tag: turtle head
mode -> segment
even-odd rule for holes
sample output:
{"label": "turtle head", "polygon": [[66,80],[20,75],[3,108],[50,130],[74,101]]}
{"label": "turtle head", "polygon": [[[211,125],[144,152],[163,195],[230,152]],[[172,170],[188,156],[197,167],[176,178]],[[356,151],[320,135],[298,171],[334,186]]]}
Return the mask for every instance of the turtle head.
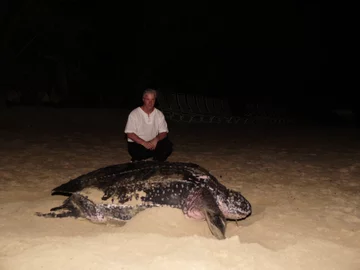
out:
{"label": "turtle head", "polygon": [[222,212],[226,218],[226,219],[235,220],[240,220],[245,218],[251,214],[252,210],[251,204],[244,198],[240,192],[233,191],[229,190],[228,189],[225,193],[221,194],[218,195],[218,199],[219,207]]}

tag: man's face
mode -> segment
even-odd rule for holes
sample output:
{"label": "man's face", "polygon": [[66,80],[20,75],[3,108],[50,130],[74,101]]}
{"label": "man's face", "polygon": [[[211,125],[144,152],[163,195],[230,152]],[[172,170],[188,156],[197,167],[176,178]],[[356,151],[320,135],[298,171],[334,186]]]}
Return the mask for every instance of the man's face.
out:
{"label": "man's face", "polygon": [[154,107],[155,103],[155,98],[154,94],[149,93],[147,94],[143,97],[143,102],[145,107],[149,109],[152,109]]}

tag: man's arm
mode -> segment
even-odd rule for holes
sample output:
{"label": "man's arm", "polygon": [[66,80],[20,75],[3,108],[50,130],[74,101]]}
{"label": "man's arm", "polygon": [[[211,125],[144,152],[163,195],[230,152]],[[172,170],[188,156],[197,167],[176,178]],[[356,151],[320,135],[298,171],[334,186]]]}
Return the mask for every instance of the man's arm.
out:
{"label": "man's arm", "polygon": [[162,132],[160,133],[154,138],[149,142],[151,146],[150,149],[153,150],[156,148],[157,144],[160,140],[162,140],[167,137],[167,132]]}
{"label": "man's arm", "polygon": [[144,140],[139,137],[134,133],[126,133],[128,138],[132,140],[136,143],[140,144],[146,148],[146,149],[150,149],[151,150],[155,149],[156,145],[152,141],[148,142]]}
{"label": "man's arm", "polygon": [[167,137],[168,133],[168,130],[167,123],[163,114],[160,111],[160,119],[158,129],[159,134],[151,141],[156,141],[156,143],[161,140],[162,140]]}
{"label": "man's arm", "polygon": [[126,133],[128,138],[135,142],[139,144],[144,145],[145,142],[146,144],[146,141],[137,136],[135,133]]}
{"label": "man's arm", "polygon": [[168,133],[166,132],[161,132],[163,133],[159,133],[155,138],[157,138],[157,141],[164,140],[162,139],[166,138]]}
{"label": "man's arm", "polygon": [[150,141],[150,143],[154,143],[155,145],[153,146],[156,146],[157,142],[160,142],[158,141],[162,140],[167,137],[167,132],[162,132],[160,133]]}

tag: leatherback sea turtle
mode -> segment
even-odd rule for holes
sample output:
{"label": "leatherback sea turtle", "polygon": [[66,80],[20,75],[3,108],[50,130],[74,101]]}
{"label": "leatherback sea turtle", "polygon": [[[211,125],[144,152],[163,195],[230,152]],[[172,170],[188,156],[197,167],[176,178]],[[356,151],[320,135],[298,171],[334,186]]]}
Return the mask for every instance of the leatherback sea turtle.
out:
{"label": "leatherback sea turtle", "polygon": [[39,216],[58,218],[67,217],[81,217],[97,223],[104,223],[110,221],[124,221],[130,219],[139,212],[147,208],[161,206],[168,206],[181,209],[186,216],[196,219],[205,219],[213,235],[219,239],[225,239],[226,220],[241,220],[250,215],[252,210],[251,205],[239,192],[228,189],[217,180],[209,171],[194,163],[172,162],[141,161],[137,162],[113,165],[102,168],[80,176],[61,185],[52,190],[52,195],[64,195],[68,196],[61,206],[52,208],[49,213],[35,213]]}

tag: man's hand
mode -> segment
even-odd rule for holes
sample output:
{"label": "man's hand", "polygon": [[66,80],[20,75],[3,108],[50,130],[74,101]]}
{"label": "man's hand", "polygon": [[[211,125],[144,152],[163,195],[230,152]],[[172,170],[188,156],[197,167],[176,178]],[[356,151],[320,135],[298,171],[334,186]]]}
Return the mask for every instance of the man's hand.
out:
{"label": "man's hand", "polygon": [[159,140],[156,136],[155,138],[148,142],[150,143],[152,147],[149,149],[154,150],[155,149]]}
{"label": "man's hand", "polygon": [[147,142],[143,142],[142,145],[147,149],[152,150],[156,148],[153,148],[153,143],[152,145],[151,141]]}
{"label": "man's hand", "polygon": [[147,149],[151,150],[155,150],[155,149],[157,145],[157,144],[160,140],[158,136],[157,136],[151,140],[146,142],[142,142],[141,145],[142,145]]}

